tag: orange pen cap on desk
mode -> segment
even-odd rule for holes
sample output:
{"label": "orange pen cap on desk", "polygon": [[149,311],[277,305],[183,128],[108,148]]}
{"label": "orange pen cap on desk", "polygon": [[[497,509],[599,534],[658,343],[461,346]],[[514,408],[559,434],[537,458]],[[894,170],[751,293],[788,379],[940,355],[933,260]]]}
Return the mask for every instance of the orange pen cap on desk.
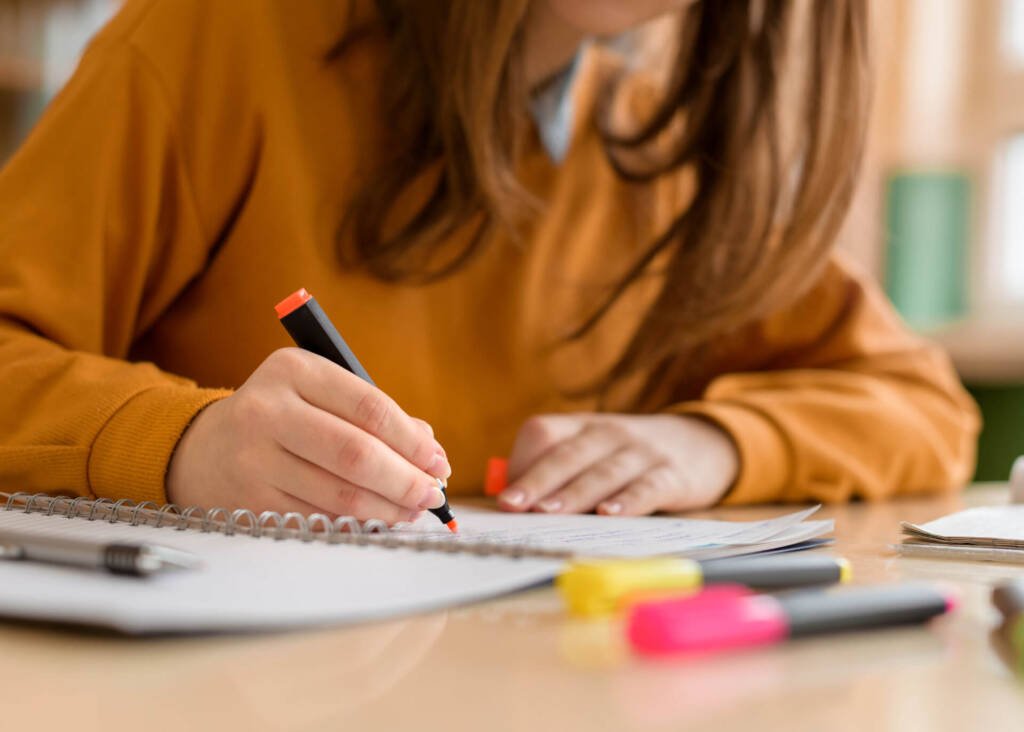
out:
{"label": "orange pen cap on desk", "polygon": [[488,496],[497,496],[507,487],[508,459],[497,457],[493,457],[488,460],[486,470],[484,486],[484,493]]}

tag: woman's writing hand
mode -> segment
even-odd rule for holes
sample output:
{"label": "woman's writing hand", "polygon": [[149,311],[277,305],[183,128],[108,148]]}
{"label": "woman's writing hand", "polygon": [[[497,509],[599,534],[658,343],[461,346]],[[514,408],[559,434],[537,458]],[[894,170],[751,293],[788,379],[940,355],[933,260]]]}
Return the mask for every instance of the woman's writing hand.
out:
{"label": "woman's writing hand", "polygon": [[202,410],[183,436],[170,462],[165,486],[170,500],[180,505],[252,509],[354,516],[362,520],[377,518],[391,523],[412,520],[424,509],[439,507],[444,502],[436,478],[447,478],[451,471],[444,451],[427,424],[406,414],[386,394],[328,360],[297,348],[279,350],[266,359],[236,393]]}
{"label": "woman's writing hand", "polygon": [[540,511],[550,513],[574,513],[594,511],[610,515],[642,515],[660,511],[680,511],[710,506],[718,501],[736,480],[740,461],[732,439],[718,427],[697,417],[669,415],[640,416],[603,414],[574,414],[535,416],[522,426],[509,461],[510,483],[498,498],[500,507],[510,511]]}

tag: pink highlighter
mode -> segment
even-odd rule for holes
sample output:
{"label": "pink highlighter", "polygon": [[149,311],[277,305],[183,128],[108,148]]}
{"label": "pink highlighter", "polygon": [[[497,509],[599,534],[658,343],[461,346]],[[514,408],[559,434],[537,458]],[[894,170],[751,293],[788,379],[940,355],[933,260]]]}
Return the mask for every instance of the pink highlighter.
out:
{"label": "pink highlighter", "polygon": [[853,589],[836,592],[805,591],[778,596],[755,594],[745,588],[733,585],[712,587],[692,596],[638,603],[632,609],[628,618],[627,635],[634,650],[643,655],[667,655],[685,653],[703,653],[778,643],[786,639],[818,634],[920,623],[955,609],[957,602],[953,594],[928,585],[907,584]]}

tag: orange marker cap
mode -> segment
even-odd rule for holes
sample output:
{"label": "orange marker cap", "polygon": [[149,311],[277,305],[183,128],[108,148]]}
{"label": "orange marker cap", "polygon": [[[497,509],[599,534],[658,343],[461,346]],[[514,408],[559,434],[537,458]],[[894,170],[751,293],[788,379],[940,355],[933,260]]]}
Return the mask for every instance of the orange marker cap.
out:
{"label": "orange marker cap", "polygon": [[312,296],[305,288],[301,288],[287,297],[275,306],[276,313],[279,319],[283,318],[311,300]]}
{"label": "orange marker cap", "polygon": [[485,496],[497,496],[507,487],[508,459],[497,457],[493,457],[488,460],[486,471],[484,487]]}

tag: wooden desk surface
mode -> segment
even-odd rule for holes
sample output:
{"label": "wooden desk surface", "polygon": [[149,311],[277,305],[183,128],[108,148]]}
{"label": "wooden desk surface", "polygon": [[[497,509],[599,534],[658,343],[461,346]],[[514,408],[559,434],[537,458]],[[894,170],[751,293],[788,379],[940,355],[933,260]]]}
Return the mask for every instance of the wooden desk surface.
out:
{"label": "wooden desk surface", "polygon": [[[924,628],[896,630],[796,642],[783,647],[682,662],[646,662],[627,656],[606,629],[567,621],[552,589],[544,589],[462,609],[373,626],[272,635],[134,639],[25,624],[0,624],[0,730],[128,730],[430,730],[712,730],[719,732],[759,730],[897,731],[1024,730],[1024,684],[1013,678],[990,634],[998,616],[988,603],[991,583],[1024,572],[1024,566],[900,559],[886,549],[897,540],[900,520],[925,521],[970,505],[1006,501],[1004,488],[975,487],[962,496],[824,508],[823,515],[837,519],[837,551],[851,559],[858,584],[914,579],[947,580],[961,589],[965,603],[959,613]],[[715,517],[750,519],[778,513],[778,508],[716,510]]]}

